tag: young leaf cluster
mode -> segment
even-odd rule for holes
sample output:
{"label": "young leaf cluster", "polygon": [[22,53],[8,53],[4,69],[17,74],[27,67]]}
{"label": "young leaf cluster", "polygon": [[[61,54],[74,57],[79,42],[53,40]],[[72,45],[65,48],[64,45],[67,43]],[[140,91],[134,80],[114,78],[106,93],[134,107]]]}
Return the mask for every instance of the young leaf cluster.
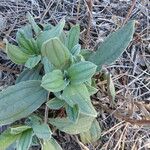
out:
{"label": "young leaf cluster", "polygon": [[[102,65],[114,62],[131,41],[134,29],[134,22],[132,21],[108,37],[104,43],[94,52],[83,49],[79,43],[80,35],[80,28],[78,24],[71,27],[70,31],[64,31],[65,21],[64,17],[56,26],[49,24],[42,24],[40,25],[35,22],[32,16],[28,13],[27,17],[29,21],[27,25],[18,30],[16,37],[17,46],[6,42],[7,54],[14,63],[24,65],[26,69],[19,76],[16,81],[16,84],[0,92],[0,125],[4,125],[12,123],[20,119],[25,118],[24,125],[13,126],[0,135],[0,146],[4,150],[11,145],[15,146],[17,150],[27,150],[35,144],[40,144],[42,149],[43,150],[61,150],[60,146],[52,136],[54,130],[49,127],[50,124],[60,130],[69,134],[80,134],[81,140],[85,143],[94,142],[100,138],[101,130],[97,121],[96,122],[97,113],[91,101],[90,97],[97,92],[96,86],[94,86],[94,74],[101,69]],[[55,118],[47,118],[49,122],[45,122],[40,118],[31,114],[39,108],[44,102],[50,110],[54,110],[54,112],[61,112],[61,114],[57,114]],[[109,93],[113,93],[113,100],[115,95],[113,88],[113,92],[109,91]],[[109,89],[111,90],[112,80]]]}

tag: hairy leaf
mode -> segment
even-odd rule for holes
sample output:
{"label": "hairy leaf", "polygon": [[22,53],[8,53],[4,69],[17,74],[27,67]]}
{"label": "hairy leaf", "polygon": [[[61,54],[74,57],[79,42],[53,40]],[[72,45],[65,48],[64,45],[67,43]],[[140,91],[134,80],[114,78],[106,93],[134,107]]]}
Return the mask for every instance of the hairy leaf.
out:
{"label": "hairy leaf", "polygon": [[81,46],[82,45],[78,44],[74,46],[71,50],[72,55],[78,55],[79,54],[81,49]]}
{"label": "hairy leaf", "polygon": [[86,61],[88,61],[89,57],[93,54],[91,53],[95,53],[91,50],[85,49],[81,49],[80,55],[81,54],[83,56]]}
{"label": "hairy leaf", "polygon": [[58,110],[59,109],[65,105],[65,101],[62,100],[57,98],[54,98],[50,100],[45,104],[51,109]]}
{"label": "hairy leaf", "polygon": [[28,12],[27,15],[27,17],[31,25],[32,25],[33,29],[37,36],[41,31],[41,29],[40,28],[35,21],[32,15]]}
{"label": "hairy leaf", "polygon": [[47,90],[51,92],[57,92],[62,90],[66,87],[66,83],[63,78],[63,72],[62,74],[61,70],[55,70],[51,72],[46,74],[42,79],[42,83],[41,86],[45,88]]}
{"label": "hairy leaf", "polygon": [[72,50],[73,47],[78,44],[80,35],[80,28],[78,24],[74,26],[70,29],[67,39],[67,46],[69,50]]}
{"label": "hairy leaf", "polygon": [[39,56],[33,56],[29,57],[25,64],[26,67],[30,69],[34,68],[40,61],[41,59],[41,55],[37,55]]}
{"label": "hairy leaf", "polygon": [[72,107],[76,104],[78,105],[80,112],[86,115],[92,116],[95,117],[97,116],[97,113],[94,108],[92,104],[91,105],[90,96],[86,87],[84,84],[80,84],[82,85],[69,85],[65,88],[63,92],[62,97],[66,102],[67,103]]}
{"label": "hairy leaf", "polygon": [[33,133],[32,129],[28,129],[28,130],[23,132],[20,137],[17,143],[17,150],[29,150],[30,146],[32,142],[32,139]]}
{"label": "hairy leaf", "polygon": [[77,134],[88,131],[89,130],[94,119],[93,117],[88,116],[84,115],[80,115],[78,121],[75,123],[72,122],[72,120],[71,122],[69,118],[57,118],[49,119],[49,123],[55,126],[60,130],[69,134]]}
{"label": "hairy leaf", "polygon": [[58,38],[54,38],[49,40],[43,44],[42,49],[41,51],[43,56],[46,56],[49,60],[56,68],[61,69],[65,67],[65,66],[69,64],[70,57],[70,53],[69,51]]}
{"label": "hairy leaf", "polygon": [[53,66],[49,61],[47,58],[48,57],[43,57],[42,62],[44,66],[45,75],[46,74],[50,72],[53,71],[54,67]]}
{"label": "hairy leaf", "polygon": [[33,127],[33,130],[37,137],[41,139],[47,140],[51,138],[52,133],[48,125],[49,124],[35,124],[31,127]]}
{"label": "hairy leaf", "polygon": [[101,129],[97,120],[94,120],[92,124],[90,129],[86,132],[84,132],[80,133],[80,137],[82,142],[86,144],[88,143],[92,143],[95,142],[100,138],[101,134]]}
{"label": "hairy leaf", "polygon": [[29,81],[21,82],[15,85],[9,87],[5,90],[1,92],[0,93],[0,125],[3,125],[11,123],[22,118],[26,117],[31,114],[31,113],[37,109],[46,101],[47,97],[47,91],[40,86],[41,82],[39,81],[35,81],[31,80]]}
{"label": "hairy leaf", "polygon": [[42,78],[43,77],[39,74],[39,70],[34,68],[33,69],[29,70],[31,69],[25,69],[19,76],[16,81],[16,84],[23,81],[34,80],[41,80]]}
{"label": "hairy leaf", "polygon": [[115,61],[127,47],[132,39],[134,31],[135,21],[130,21],[120,29],[113,33],[109,36],[106,39],[98,48],[95,53],[91,54],[91,55],[88,60],[94,63],[98,66],[97,71],[101,71],[100,70],[102,66],[102,65],[106,65],[111,63]]}
{"label": "hairy leaf", "polygon": [[68,105],[67,104],[66,109],[67,116],[70,120],[71,121],[75,123],[78,121],[79,113],[79,107],[76,105],[75,105],[72,107]]}
{"label": "hairy leaf", "polygon": [[37,38],[38,47],[41,49],[43,43],[50,39],[55,37],[59,37],[61,34],[65,25],[65,19],[63,19],[54,27],[52,27],[52,29],[41,32],[41,33]]}
{"label": "hairy leaf", "polygon": [[12,61],[17,64],[23,64],[27,61],[30,56],[30,55],[27,54],[20,50],[20,48],[14,45],[7,43],[6,48],[7,50],[7,54]]}
{"label": "hairy leaf", "polygon": [[72,65],[68,70],[68,74],[70,78],[71,82],[71,84],[80,84],[88,80],[95,74],[96,68],[97,66],[96,65],[92,63],[87,61],[82,61],[84,62],[80,62]]}
{"label": "hairy leaf", "polygon": [[62,150],[62,149],[58,143],[57,143],[55,139],[51,138],[50,140],[44,140],[42,146],[42,150]]}
{"label": "hairy leaf", "polygon": [[18,30],[16,37],[19,45],[22,51],[26,53],[31,55],[35,53],[35,50],[33,46],[33,35],[31,25],[27,25],[23,27]]}
{"label": "hairy leaf", "polygon": [[89,84],[90,83],[87,83],[85,84],[87,88],[90,95],[96,94],[95,93],[99,90],[97,89]]}

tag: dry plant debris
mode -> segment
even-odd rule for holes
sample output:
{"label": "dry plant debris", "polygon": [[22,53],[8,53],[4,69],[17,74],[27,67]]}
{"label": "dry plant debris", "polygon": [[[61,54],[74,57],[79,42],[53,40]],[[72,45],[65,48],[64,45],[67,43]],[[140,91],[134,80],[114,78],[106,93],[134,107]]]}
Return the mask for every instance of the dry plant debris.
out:
{"label": "dry plant debris", "polygon": [[[0,41],[6,38],[10,41],[15,43],[15,34],[18,28],[26,23],[26,12],[28,11],[32,13],[37,22],[48,22],[55,24],[63,17],[65,16],[67,21],[66,30],[68,30],[72,24],[77,22],[81,24],[82,37],[80,40],[83,45],[91,49],[99,42],[102,42],[109,33],[115,30],[128,20],[135,19],[137,23],[134,38],[127,50],[123,54],[121,58],[113,64],[109,66],[104,66],[106,70],[112,74],[116,90],[115,106],[113,108],[110,104],[109,98],[107,92],[105,80],[98,79],[97,83],[99,87],[99,92],[93,98],[93,102],[99,113],[98,120],[103,130],[101,139],[97,143],[88,145],[84,147],[75,137],[71,137],[63,133],[58,132],[56,135],[57,140],[65,150],[78,150],[86,148],[90,150],[146,150],[150,149],[150,10],[150,4],[148,0],[91,0],[1,0],[0,3],[0,28]],[[6,56],[4,52],[0,51],[0,91],[9,85],[13,84],[20,71],[24,67],[14,65]],[[1,41],[0,48],[1,50],[3,49],[3,45]]]}

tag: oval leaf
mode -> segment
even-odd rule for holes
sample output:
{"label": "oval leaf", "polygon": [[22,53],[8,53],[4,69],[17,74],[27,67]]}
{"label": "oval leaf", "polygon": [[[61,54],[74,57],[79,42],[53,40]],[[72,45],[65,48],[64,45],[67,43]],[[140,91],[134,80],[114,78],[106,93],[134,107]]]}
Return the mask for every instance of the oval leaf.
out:
{"label": "oval leaf", "polygon": [[6,46],[7,54],[12,61],[17,64],[23,64],[27,61],[30,56],[22,51],[21,52],[20,48],[14,45],[7,43]]}
{"label": "oval leaf", "polygon": [[19,76],[16,81],[16,84],[23,81],[34,80],[41,80],[42,78],[43,77],[39,74],[39,70],[34,68],[33,69],[29,70],[31,69],[27,69],[22,72]]}
{"label": "oval leaf", "polygon": [[96,65],[92,63],[87,61],[82,61],[84,62],[80,62],[72,65],[68,70],[68,74],[70,78],[71,82],[71,84],[80,84],[88,80],[95,74],[96,68],[97,66]]}
{"label": "oval leaf", "polygon": [[52,29],[41,32],[41,33],[37,38],[38,47],[41,49],[42,46],[44,42],[45,42],[50,39],[55,37],[59,37],[61,34],[65,25],[65,19],[63,19],[54,27],[52,27]]}
{"label": "oval leaf", "polygon": [[79,107],[76,105],[75,105],[72,107],[71,108],[68,104],[66,107],[67,118],[68,116],[69,120],[73,122],[74,123],[76,123],[78,121],[79,113]]}
{"label": "oval leaf", "polygon": [[52,133],[48,125],[49,124],[35,124],[31,127],[33,127],[33,130],[37,137],[41,139],[47,140],[51,138]]}
{"label": "oval leaf", "polygon": [[31,80],[29,81],[21,82],[17,84],[7,88],[7,89],[1,92],[0,93],[0,125],[3,125],[11,123],[22,118],[26,117],[31,114],[31,113],[37,109],[46,101],[47,97],[47,91],[40,86],[41,82],[39,81],[35,81]]}
{"label": "oval leaf", "polygon": [[67,39],[67,45],[68,49],[72,52],[70,53],[74,53],[70,50],[74,49],[72,48],[79,43],[80,32],[80,28],[78,24],[74,26],[70,29]]}
{"label": "oval leaf", "polygon": [[26,67],[30,69],[34,68],[40,61],[41,59],[41,55],[37,55],[39,56],[33,56],[29,57],[25,64]]}
{"label": "oval leaf", "polygon": [[85,84],[87,88],[90,95],[90,96],[98,92],[98,89],[97,89],[88,83]]}
{"label": "oval leaf", "polygon": [[81,46],[82,45],[78,44],[74,46],[71,50],[72,55],[78,55],[79,54],[81,49]]}
{"label": "oval leaf", "polygon": [[18,43],[18,44],[23,52],[28,53],[26,54],[31,54],[31,55],[35,53],[34,47],[35,48],[34,46],[33,48],[33,40],[34,42],[33,37],[31,25],[30,26],[29,24],[19,29],[16,36]]}
{"label": "oval leaf", "polygon": [[80,136],[82,142],[86,144],[88,143],[92,143],[95,142],[100,138],[101,134],[101,129],[97,120],[94,120],[92,124],[90,129],[89,130],[89,131],[81,133]]}
{"label": "oval leaf", "polygon": [[80,115],[78,121],[75,123],[72,122],[72,120],[71,122],[69,118],[59,118],[49,119],[49,123],[55,126],[60,130],[69,134],[77,134],[88,131],[89,130],[94,119],[95,118],[84,115]]}
{"label": "oval leaf", "polygon": [[52,39],[51,39],[46,42],[42,45],[42,49],[41,51],[43,56],[46,56],[48,59],[56,68],[61,69],[68,65],[69,63],[70,57],[70,53],[69,51],[58,38],[54,38]]}
{"label": "oval leaf", "polygon": [[47,58],[48,57],[43,57],[42,59],[42,63],[44,66],[44,68],[45,74],[50,72],[53,71],[54,67],[53,66],[49,61]]}
{"label": "oval leaf", "polygon": [[91,55],[88,60],[92,62],[98,66],[97,71],[101,71],[100,70],[102,66],[102,65],[106,65],[111,63],[115,61],[127,47],[132,39],[134,31],[135,21],[130,21],[120,29],[113,33],[109,36],[106,39],[98,48],[95,53],[91,54]]}
{"label": "oval leaf", "polygon": [[65,101],[62,100],[57,98],[54,98],[50,100],[45,104],[51,109],[58,110],[65,105]]}
{"label": "oval leaf", "polygon": [[45,75],[42,79],[42,83],[41,86],[45,88],[47,90],[51,92],[58,92],[62,90],[66,87],[66,83],[63,78],[63,72],[62,74],[61,70],[55,70],[51,72],[46,74]]}
{"label": "oval leaf", "polygon": [[86,115],[93,116],[91,117],[96,117],[97,115],[97,113],[92,104],[90,100],[90,96],[86,87],[83,83],[83,86],[82,84],[80,85],[69,85],[65,88],[63,92],[62,97],[66,102],[67,103],[72,107],[76,104],[78,105],[80,112]]}

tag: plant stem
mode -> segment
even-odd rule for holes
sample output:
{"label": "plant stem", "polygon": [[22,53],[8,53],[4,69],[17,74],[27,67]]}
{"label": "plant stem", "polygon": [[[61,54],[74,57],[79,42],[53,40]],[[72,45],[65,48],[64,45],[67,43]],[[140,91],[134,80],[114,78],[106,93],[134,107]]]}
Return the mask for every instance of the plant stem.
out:
{"label": "plant stem", "polygon": [[[49,109],[47,105],[46,104],[45,109],[44,122],[46,125],[48,121],[48,115]],[[49,98],[49,94],[51,93],[48,93],[47,100],[48,102]]]}

